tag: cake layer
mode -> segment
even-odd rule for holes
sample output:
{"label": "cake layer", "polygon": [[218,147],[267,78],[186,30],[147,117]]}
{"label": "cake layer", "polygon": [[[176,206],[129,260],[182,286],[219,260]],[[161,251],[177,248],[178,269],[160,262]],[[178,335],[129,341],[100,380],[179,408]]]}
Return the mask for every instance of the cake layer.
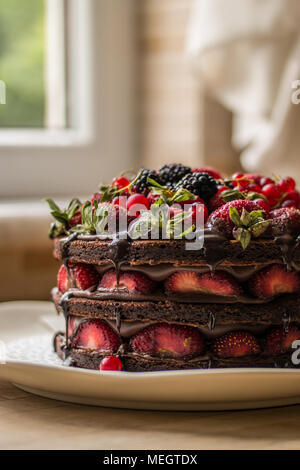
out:
{"label": "cake layer", "polygon": [[91,298],[86,298],[84,292],[79,293],[82,297],[62,296],[57,289],[53,289],[52,294],[57,310],[66,314],[85,317],[102,318],[112,320],[139,320],[162,321],[171,321],[201,326],[213,325],[217,326],[238,324],[248,326],[271,324],[279,324],[288,318],[292,321],[300,321],[300,294],[283,295],[267,303],[250,303],[246,304],[236,303],[203,303],[181,302],[169,300],[161,301],[143,301],[133,300],[129,301],[113,300],[95,300]]}
{"label": "cake layer", "polygon": [[[136,354],[123,352],[118,355],[122,362],[123,370],[136,372],[147,371],[179,370],[198,369],[244,367],[289,367],[293,368],[300,367],[292,363],[291,358],[291,353],[286,353],[280,354],[275,357],[262,354],[261,355],[230,358],[218,358],[211,355],[207,354],[202,357],[184,361],[175,359],[146,357]],[[62,334],[57,334],[54,340],[54,347],[60,358],[65,361],[65,364],[88,369],[99,370],[101,360],[107,355],[96,352],[91,352],[77,349],[65,350],[65,340]]]}
{"label": "cake layer", "polygon": [[228,240],[219,234],[207,236],[203,248],[199,250],[188,250],[184,240],[153,240],[134,241],[120,240],[108,241],[97,239],[97,236],[72,235],[73,236],[54,240],[54,255],[57,259],[101,265],[106,264],[110,260],[116,264],[127,262],[132,265],[172,263],[176,266],[181,265],[198,266],[205,265],[213,267],[218,264],[221,266],[236,265],[234,266],[258,264],[287,262],[300,263],[300,244],[290,238],[279,238],[275,240],[252,240],[245,251],[240,243],[234,240]]}

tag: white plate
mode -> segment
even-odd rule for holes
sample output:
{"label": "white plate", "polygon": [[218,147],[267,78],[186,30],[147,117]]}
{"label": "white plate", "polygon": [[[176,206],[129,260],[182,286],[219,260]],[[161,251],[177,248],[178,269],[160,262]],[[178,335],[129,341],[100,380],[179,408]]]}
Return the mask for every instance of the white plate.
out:
{"label": "white plate", "polygon": [[295,404],[300,403],[300,371],[291,369],[223,369],[136,373],[124,372],[104,372],[65,367],[52,351],[52,343],[53,329],[59,328],[61,321],[57,316],[51,303],[47,302],[11,302],[0,305],[0,339],[6,343],[6,364],[0,364],[0,379],[7,380],[24,390],[46,397],[76,403],[125,408],[164,410],[218,410],[259,408]]}

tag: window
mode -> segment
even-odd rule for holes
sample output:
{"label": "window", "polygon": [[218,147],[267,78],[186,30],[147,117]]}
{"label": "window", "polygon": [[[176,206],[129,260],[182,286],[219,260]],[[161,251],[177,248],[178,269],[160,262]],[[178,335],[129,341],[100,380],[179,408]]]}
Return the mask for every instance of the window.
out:
{"label": "window", "polygon": [[[35,197],[89,193],[101,180],[106,181],[123,168],[135,168],[136,146],[136,111],[135,107],[136,77],[136,0],[0,0],[0,85],[2,80],[6,86],[6,104],[0,104],[0,197]],[[10,63],[12,71],[10,76],[4,74],[4,60]],[[19,98],[13,103],[12,91],[15,81]],[[20,76],[25,73],[33,81],[25,84]],[[1,34],[6,37],[6,53],[3,52]],[[9,15],[9,23],[1,22],[4,15]],[[26,12],[30,5],[34,13]]]}
{"label": "window", "polygon": [[20,0],[0,0],[0,79],[7,84],[6,95],[6,106],[0,106],[0,127],[43,127],[45,119],[45,94],[44,73],[45,51],[45,0],[26,0],[26,7],[20,8]]}

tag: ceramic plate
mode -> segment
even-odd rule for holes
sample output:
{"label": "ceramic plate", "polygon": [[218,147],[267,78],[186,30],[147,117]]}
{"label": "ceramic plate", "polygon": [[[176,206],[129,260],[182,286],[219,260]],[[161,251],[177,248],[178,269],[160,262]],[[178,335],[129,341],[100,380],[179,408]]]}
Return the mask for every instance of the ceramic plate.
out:
{"label": "ceramic plate", "polygon": [[135,373],[131,372],[102,372],[66,367],[62,363],[52,351],[52,340],[53,332],[63,327],[62,319],[58,317],[52,304],[48,302],[9,302],[0,305],[0,340],[5,343],[6,363],[0,365],[0,379],[7,380],[23,390],[46,397],[64,401],[99,406],[160,410],[226,410],[258,408],[300,403],[300,371],[291,369],[225,369]]}

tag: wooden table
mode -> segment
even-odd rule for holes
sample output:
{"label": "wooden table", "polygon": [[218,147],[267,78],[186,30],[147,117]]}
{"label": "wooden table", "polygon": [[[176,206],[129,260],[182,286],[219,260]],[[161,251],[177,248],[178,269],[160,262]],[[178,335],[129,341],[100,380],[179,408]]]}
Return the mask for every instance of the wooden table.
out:
{"label": "wooden table", "polygon": [[196,449],[300,449],[300,406],[236,412],[163,412],[127,410],[91,407],[64,403],[34,396],[17,389],[7,383],[0,382],[0,449],[7,449],[135,449],[173,449],[177,450]]}

